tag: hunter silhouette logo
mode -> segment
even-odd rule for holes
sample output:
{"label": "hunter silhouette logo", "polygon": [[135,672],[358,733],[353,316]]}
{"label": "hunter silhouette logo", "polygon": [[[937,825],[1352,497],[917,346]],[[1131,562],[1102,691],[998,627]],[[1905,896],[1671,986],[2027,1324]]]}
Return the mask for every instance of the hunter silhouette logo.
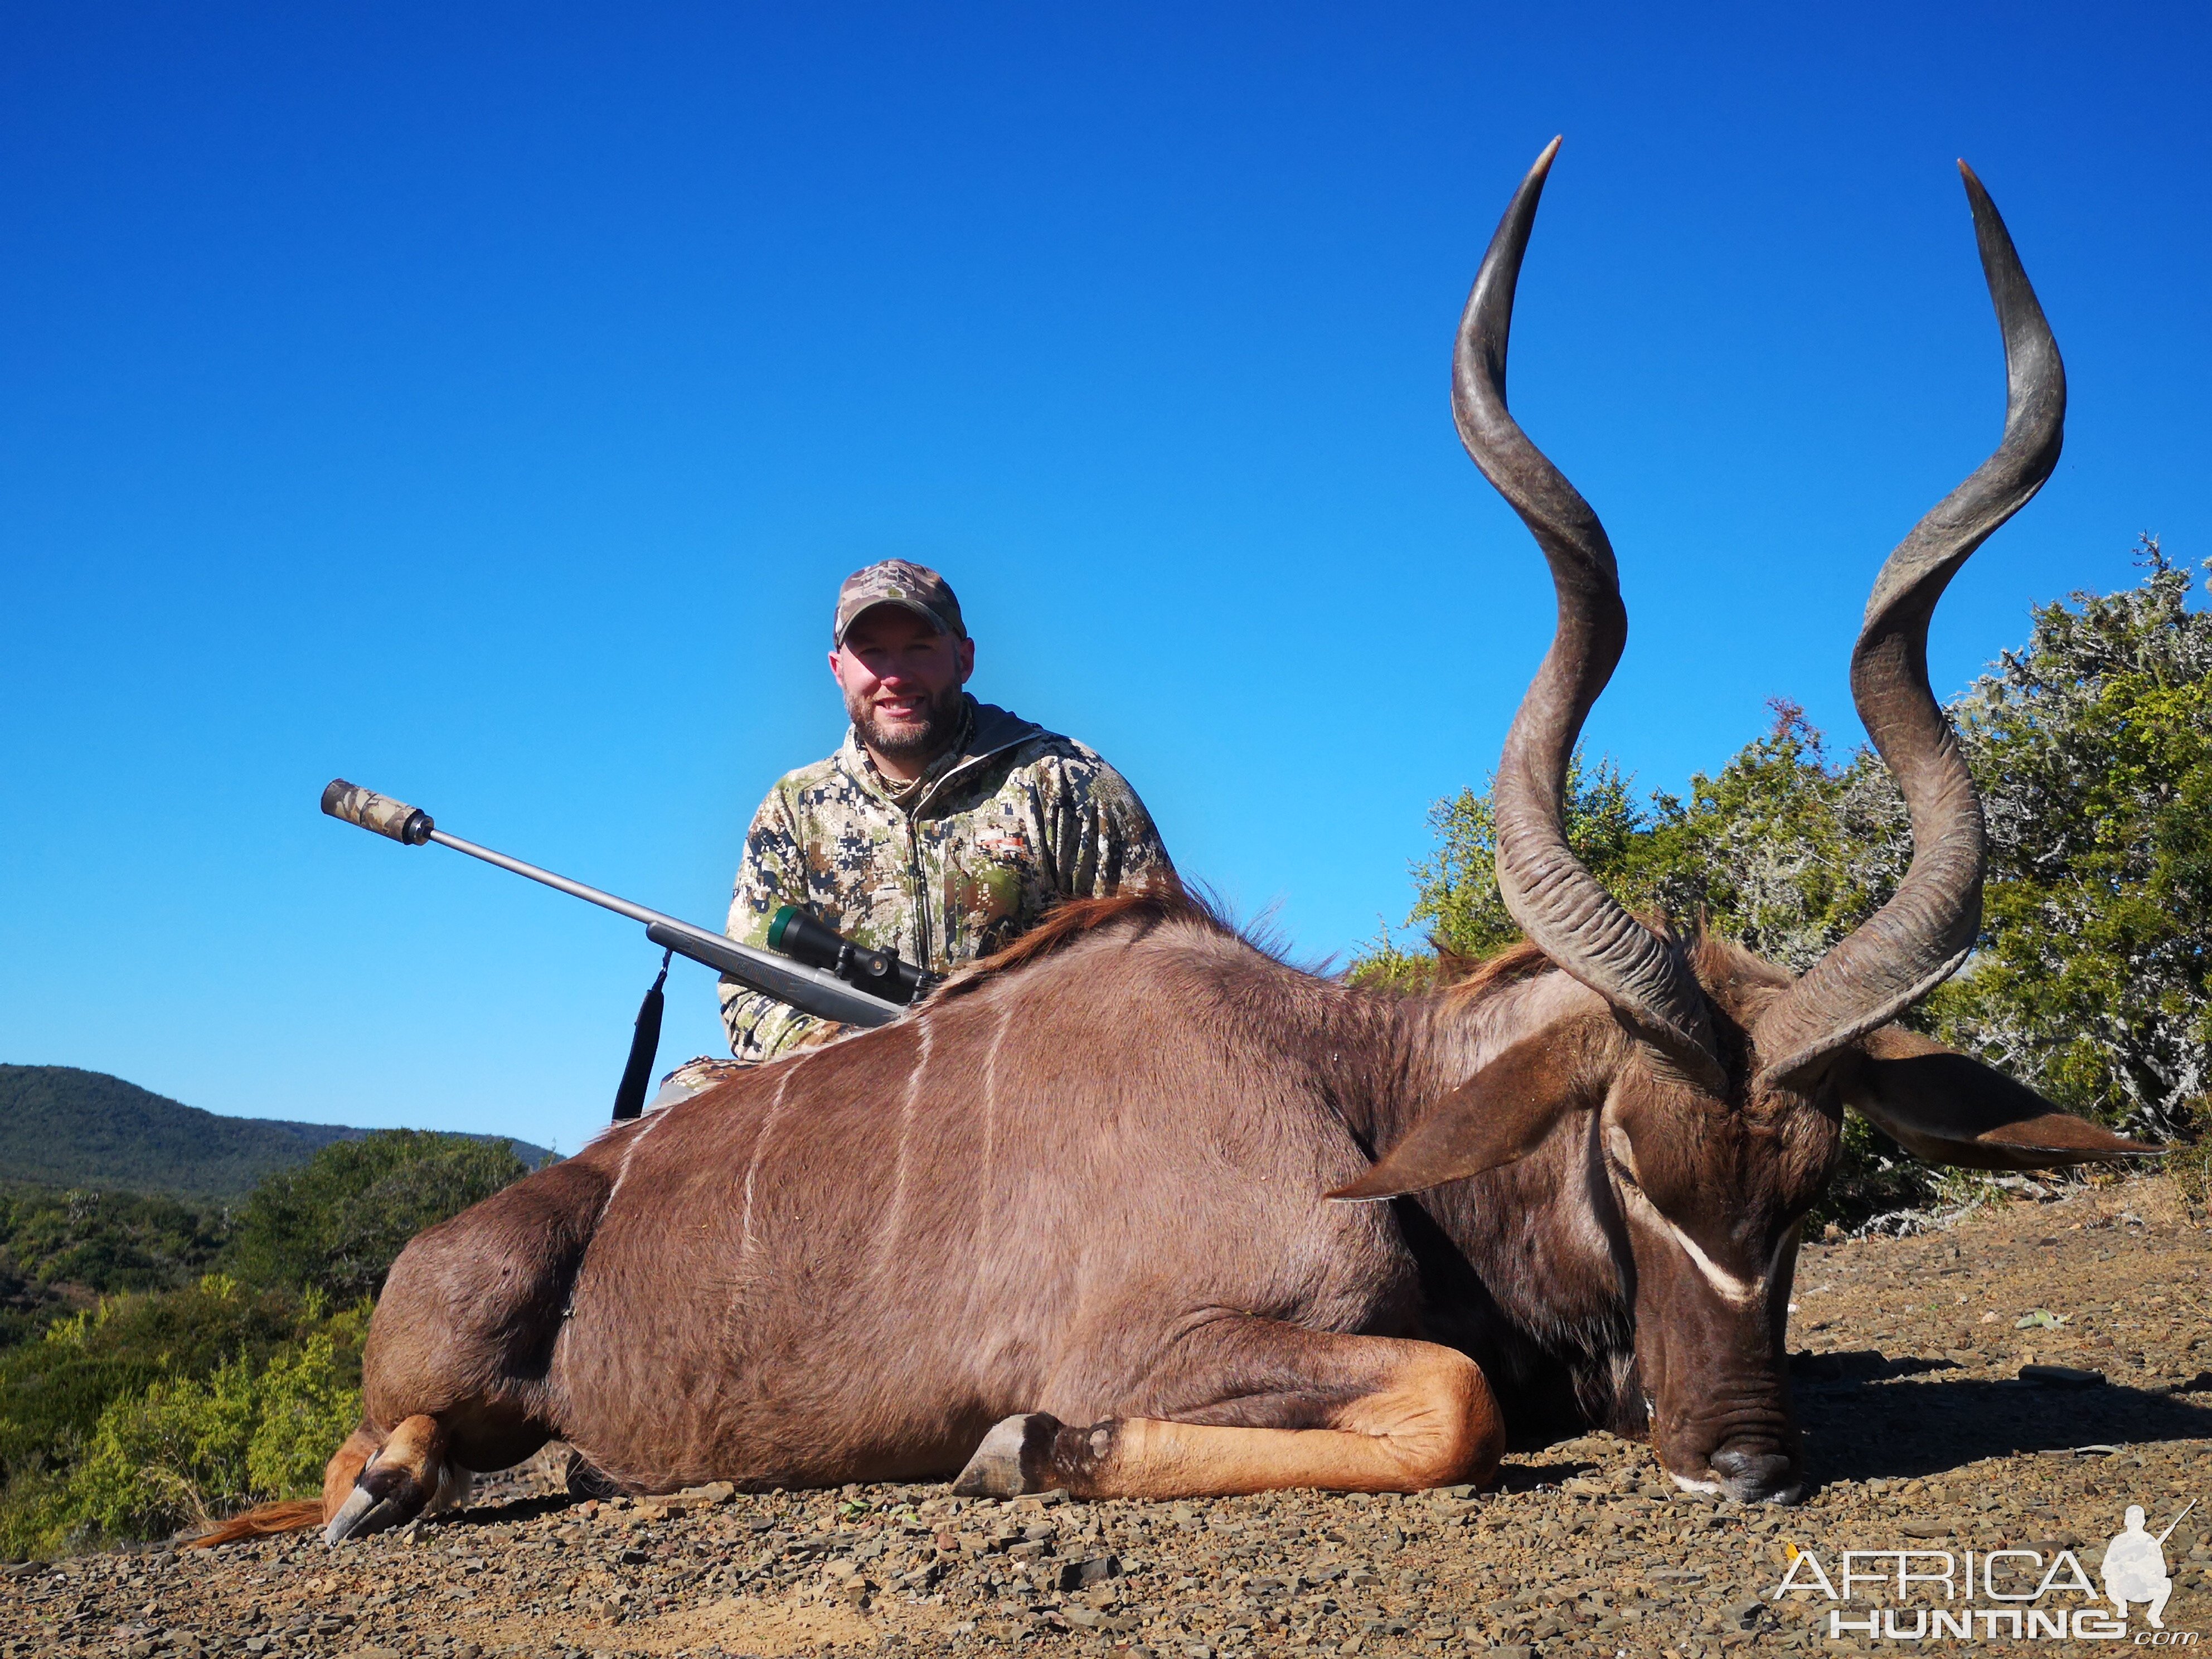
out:
{"label": "hunter silhouette logo", "polygon": [[2124,1619],[2130,1602],[2146,1602],[2148,1620],[2154,1629],[2163,1630],[2162,1613],[2173,1589],[2163,1553],[2165,1541],[2196,1503],[2192,1499],[2165,1529],[2154,1538],[2144,1530],[2145,1511],[2140,1505],[2130,1505],[2125,1512],[2124,1530],[2110,1540],[2100,1565],[2107,1595]]}
{"label": "hunter silhouette logo", "polygon": [[1853,1636],[1874,1641],[2122,1639],[2130,1635],[2130,1607],[2139,1607],[2149,1628],[2133,1633],[2136,1646],[2194,1647],[2197,1632],[2167,1632],[2162,1618],[2174,1586],[2164,1555],[2164,1545],[2197,1503],[2192,1498],[2159,1534],[2148,1533],[2142,1506],[2128,1506],[2123,1528],[2107,1543],[2100,1564],[2102,1594],[2071,1548],[2051,1553],[2025,1547],[1956,1552],[1922,1547],[1842,1551],[1833,1576],[1814,1551],[1790,1545],[1789,1566],[1771,1599],[1807,1594],[1843,1605],[1828,1609],[1826,1634],[1832,1640]]}

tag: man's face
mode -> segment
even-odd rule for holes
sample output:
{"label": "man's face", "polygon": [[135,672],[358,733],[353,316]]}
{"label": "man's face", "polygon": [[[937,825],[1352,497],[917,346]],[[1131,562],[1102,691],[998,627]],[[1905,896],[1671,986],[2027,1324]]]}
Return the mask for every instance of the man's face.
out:
{"label": "man's face", "polygon": [[866,747],[879,758],[913,764],[928,762],[950,741],[962,709],[960,689],[974,668],[974,642],[938,632],[920,616],[898,605],[880,605],[863,613],[848,629],[843,644],[830,655],[830,669],[842,692],[847,710]]}

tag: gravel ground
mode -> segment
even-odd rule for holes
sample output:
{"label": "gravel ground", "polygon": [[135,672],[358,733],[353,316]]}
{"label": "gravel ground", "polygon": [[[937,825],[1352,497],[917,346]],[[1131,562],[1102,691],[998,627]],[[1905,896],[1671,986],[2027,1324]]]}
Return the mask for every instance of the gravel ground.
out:
{"label": "gravel ground", "polygon": [[[1305,1494],[1169,1504],[960,1501],[930,1486],[750,1496],[709,1487],[672,1499],[574,1504],[550,1492],[551,1461],[498,1478],[465,1510],[331,1551],[307,1534],[210,1553],[161,1548],[7,1568],[0,1580],[0,1654],[296,1659],[494,1659],[494,1656],[1048,1655],[1219,1659],[1270,1653],[1713,1656],[1724,1651],[1856,1651],[1867,1638],[1829,1636],[1825,1598],[1772,1595],[1796,1547],[1839,1576],[1844,1549],[2076,1549],[2092,1577],[2128,1503],[2143,1504],[2154,1532],[2192,1497],[2204,1499],[2166,1544],[2176,1589],[2164,1623],[2212,1644],[2212,1233],[2191,1222],[2167,1182],[2151,1176],[1978,1213],[1943,1232],[1808,1247],[1798,1271],[1793,1370],[1817,1492],[1802,1509],[1749,1508],[1674,1491],[1643,1447],[1601,1434],[1509,1457],[1503,1489],[1383,1498]],[[1978,1651],[2079,1651],[2077,1642],[1986,1640],[1975,1630]]]}

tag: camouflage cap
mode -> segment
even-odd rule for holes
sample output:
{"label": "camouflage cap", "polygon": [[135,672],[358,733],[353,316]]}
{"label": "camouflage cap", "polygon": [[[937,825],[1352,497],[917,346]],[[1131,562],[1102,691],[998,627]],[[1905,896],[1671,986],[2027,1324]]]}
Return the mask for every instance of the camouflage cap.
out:
{"label": "camouflage cap", "polygon": [[866,611],[881,604],[896,605],[918,615],[944,634],[964,639],[966,635],[959,605],[949,584],[934,570],[902,560],[881,561],[849,575],[840,587],[834,618],[832,646],[842,646],[849,627]]}

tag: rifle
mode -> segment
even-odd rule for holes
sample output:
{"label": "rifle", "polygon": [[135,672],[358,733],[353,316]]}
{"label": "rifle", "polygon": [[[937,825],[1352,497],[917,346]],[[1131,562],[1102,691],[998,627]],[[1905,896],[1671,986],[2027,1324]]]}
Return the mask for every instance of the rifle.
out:
{"label": "rifle", "polygon": [[[645,924],[651,942],[726,975],[747,988],[822,1018],[867,1028],[888,1024],[936,983],[936,978],[892,955],[852,944],[797,907],[783,906],[772,921],[770,939],[779,953],[766,952],[436,829],[430,814],[337,778],[322,793],[323,812],[409,846],[435,842]],[[641,1011],[639,1040],[644,1040],[645,1012]],[[651,1024],[658,1038],[658,1006]]]}
{"label": "rifle", "polygon": [[2197,1499],[2192,1498],[2162,1533],[2156,1535],[2155,1541],[2161,1548],[2167,1539],[2179,1525],[2180,1522],[2196,1505]]}

